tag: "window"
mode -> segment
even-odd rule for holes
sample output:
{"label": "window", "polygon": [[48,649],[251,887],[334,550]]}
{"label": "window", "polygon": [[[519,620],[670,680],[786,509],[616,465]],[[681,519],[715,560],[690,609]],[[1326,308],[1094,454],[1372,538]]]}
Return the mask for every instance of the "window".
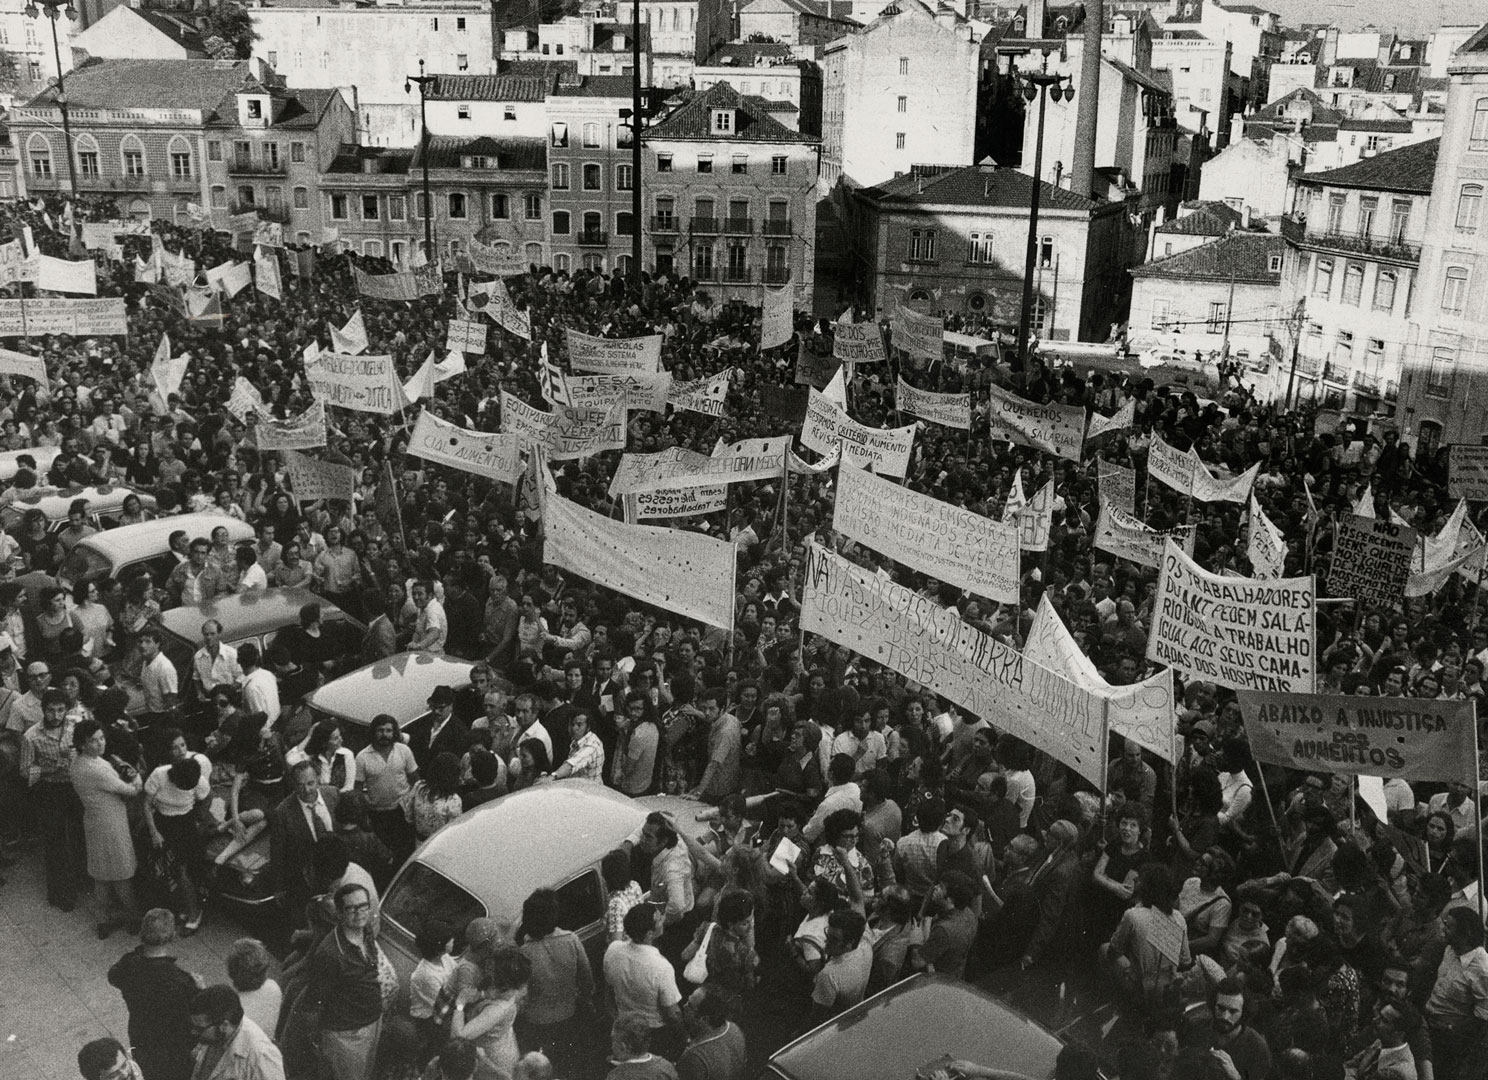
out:
{"label": "window", "polygon": [[510,215],[508,194],[497,192],[491,194],[490,213],[491,218],[497,220],[507,220]]}
{"label": "window", "polygon": [[219,162],[223,161],[223,147],[221,141],[217,140],[209,140],[207,143],[207,158],[209,162]]}
{"label": "window", "polygon": [[189,180],[192,176],[191,156],[189,150],[176,149],[173,145],[170,154],[171,175],[174,180]]}
{"label": "window", "polygon": [[330,199],[330,215],[333,220],[347,220],[349,216],[348,211],[348,197],[344,194],[331,194]]}
{"label": "window", "polygon": [[1373,232],[1375,218],[1379,200],[1375,197],[1361,197],[1358,221],[1358,232],[1361,237],[1369,237]]}
{"label": "window", "polygon": [[657,171],[660,173],[669,173],[673,171],[673,156],[669,153],[658,153],[657,158]]}
{"label": "window", "polygon": [[379,219],[379,202],[376,194],[362,194],[361,199],[361,216],[364,221],[375,221]]}
{"label": "window", "polygon": [[714,247],[710,242],[694,245],[693,252],[693,276],[699,280],[708,281],[714,280]]}
{"label": "window", "polygon": [[1460,315],[1464,313],[1469,275],[1467,268],[1454,266],[1446,268],[1441,304],[1442,311],[1447,314]]}
{"label": "window", "polygon": [[616,213],[615,224],[615,234],[618,236],[632,236],[634,233],[634,219],[632,214],[628,211],[622,211]]}
{"label": "window", "polygon": [[1336,234],[1341,232],[1343,227],[1343,217],[1345,205],[1345,195],[1335,193],[1329,195],[1327,214],[1327,233]]}
{"label": "window", "polygon": [[600,135],[600,124],[596,122],[585,122],[583,126],[583,146],[586,148],[597,148],[601,146]]}
{"label": "window", "polygon": [[227,192],[224,186],[216,185],[211,188],[210,193],[211,206],[215,209],[226,209],[227,205]]}
{"label": "window", "polygon": [[1406,199],[1396,199],[1392,201],[1391,221],[1389,238],[1392,243],[1399,243],[1404,241],[1408,228],[1411,209],[1411,201]]}
{"label": "window", "polygon": [[1331,290],[1334,267],[1334,260],[1330,258],[1318,258],[1316,261],[1313,290],[1313,294],[1319,297],[1328,298],[1331,294]]}
{"label": "window", "polygon": [[554,211],[552,215],[552,233],[555,235],[569,235],[571,231],[570,213],[567,211]]}
{"label": "window", "polygon": [[462,31],[466,30],[466,17],[457,17],[456,22],[458,31]]}
{"label": "window", "polygon": [[602,189],[602,170],[600,164],[586,163],[583,167],[582,173],[583,177],[583,190],[588,191],[598,191]]}
{"label": "window", "polygon": [[697,163],[697,172],[700,174],[710,174],[713,170],[713,160],[711,155],[699,155]]}
{"label": "window", "polygon": [[900,132],[895,134],[896,149],[901,150],[906,149],[906,133]]}
{"label": "window", "polygon": [[899,62],[899,75],[909,75],[909,57],[900,57]]}
{"label": "window", "polygon": [[237,190],[237,197],[240,207],[245,208],[252,208],[256,205],[257,201],[255,189],[250,185],[242,185]]}
{"label": "window", "polygon": [[896,111],[902,114],[907,113],[907,96],[903,95],[899,95],[897,98],[897,106]]}
{"label": "window", "polygon": [[1469,150],[1488,150],[1488,97],[1481,98],[1476,102],[1469,137]]}
{"label": "window", "polygon": [[747,174],[748,170],[748,160],[746,155],[736,154],[732,156],[731,169],[732,174],[738,175]]}
{"label": "window", "polygon": [[524,197],[524,216],[526,220],[540,220],[543,212],[541,195],[536,193],[527,193]]}
{"label": "window", "polygon": [[570,180],[569,165],[562,163],[555,163],[552,167],[552,188],[556,190],[567,190],[570,186]]}
{"label": "window", "polygon": [[515,105],[508,104],[503,106],[503,120],[508,122],[517,121],[517,111]]}
{"label": "window", "polygon": [[399,194],[389,194],[388,199],[388,220],[393,221],[404,221],[406,216],[406,196]]}
{"label": "window", "polygon": [[1225,302],[1211,301],[1208,306],[1208,313],[1206,321],[1206,328],[1209,333],[1222,333],[1227,323],[1227,306]]}
{"label": "window", "polygon": [[467,198],[465,193],[459,192],[453,192],[448,195],[448,215],[450,219],[461,220],[467,218]]}
{"label": "window", "polygon": [[1377,274],[1374,288],[1372,306],[1376,310],[1388,311],[1393,310],[1398,276],[1396,271],[1381,269]]}
{"label": "window", "polygon": [[457,62],[457,67],[459,71],[467,71],[469,68],[469,61],[468,54],[457,54],[456,60]]}
{"label": "window", "polygon": [[143,147],[139,140],[133,136],[128,136],[122,144],[123,169],[125,177],[136,178],[145,177],[145,161]]}
{"label": "window", "polygon": [[1170,304],[1167,299],[1153,299],[1149,327],[1154,330],[1163,330],[1168,329]]}
{"label": "window", "polygon": [[307,187],[301,186],[297,186],[292,189],[292,204],[294,209],[308,209],[309,205],[309,191]]}
{"label": "window", "polygon": [[771,159],[771,174],[777,176],[785,175],[787,171],[787,157],[784,155],[774,155]]}
{"label": "window", "polygon": [[633,168],[629,163],[615,166],[616,191],[633,191]]}
{"label": "window", "polygon": [[1271,255],[1268,259],[1268,271],[1272,273],[1278,273],[1282,271],[1283,267],[1283,256],[1279,255]]}
{"label": "window", "polygon": [[934,261],[936,257],[935,252],[937,231],[933,229],[912,229],[910,232],[909,261]]}
{"label": "window", "polygon": [[675,218],[675,199],[670,196],[656,196],[654,204],[655,208],[656,228],[670,231],[676,229]]}
{"label": "window", "polygon": [[734,130],[734,113],[732,109],[714,109],[711,115],[711,131],[715,134],[731,134]]}
{"label": "window", "polygon": [[1031,311],[1031,325],[1040,337],[1046,336],[1046,325],[1050,316],[1049,301],[1042,295],[1036,294],[1033,299]]}
{"label": "window", "polygon": [[421,220],[430,217],[428,201],[422,192],[415,193],[415,200],[414,211],[417,218]]}
{"label": "window", "polygon": [[581,222],[581,232],[584,237],[591,240],[600,238],[602,234],[602,215],[598,212],[591,211],[584,213]]}
{"label": "window", "polygon": [[969,239],[968,262],[980,264],[989,264],[993,262],[993,235],[989,232],[971,232]]}
{"label": "window", "polygon": [[269,210],[274,213],[282,213],[284,208],[283,201],[283,189],[279,186],[269,186],[266,190],[266,203]]}
{"label": "window", "polygon": [[276,170],[280,168],[281,163],[280,148],[278,143],[272,142],[264,143],[263,152],[264,163],[267,168]]}
{"label": "window", "polygon": [[48,179],[53,176],[52,157],[50,144],[46,137],[39,133],[33,133],[28,140],[28,151],[33,177]]}
{"label": "window", "polygon": [[306,162],[306,147],[305,143],[296,141],[290,143],[290,159],[292,163],[301,164]]}
{"label": "window", "polygon": [[558,253],[554,255],[553,264],[555,271],[563,273],[569,272],[571,268],[571,257],[566,253]]}
{"label": "window", "polygon": [[551,125],[550,134],[550,146],[557,148],[566,148],[568,145],[568,140],[567,123],[556,122]]}
{"label": "window", "polygon": [[471,108],[467,105],[462,104],[457,106],[457,119],[462,120],[470,120],[472,116]]}
{"label": "window", "polygon": [[1476,231],[1480,217],[1484,186],[1480,184],[1465,184],[1460,189],[1456,215],[1455,226],[1458,231]]}
{"label": "window", "polygon": [[1444,398],[1449,394],[1452,373],[1456,358],[1455,351],[1449,348],[1437,347],[1432,350],[1432,355],[1427,375],[1426,396]]}
{"label": "window", "polygon": [[1341,303],[1357,306],[1361,298],[1364,273],[1364,268],[1362,264],[1354,263],[1347,263],[1345,270],[1342,290]]}
{"label": "window", "polygon": [[85,179],[97,179],[101,175],[100,158],[96,142],[89,135],[81,135],[78,139],[75,152],[80,176]]}
{"label": "window", "polygon": [[249,169],[252,165],[252,144],[248,141],[235,141],[234,146],[234,166],[239,169]]}
{"label": "window", "polygon": [[1046,235],[1040,238],[1038,248],[1038,267],[1046,269],[1052,268],[1054,264],[1054,245],[1052,236]]}

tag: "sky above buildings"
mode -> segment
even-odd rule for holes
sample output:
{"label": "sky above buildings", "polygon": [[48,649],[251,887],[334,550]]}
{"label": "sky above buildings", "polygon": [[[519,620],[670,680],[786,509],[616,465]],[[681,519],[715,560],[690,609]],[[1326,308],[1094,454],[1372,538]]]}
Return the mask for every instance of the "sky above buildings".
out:
{"label": "sky above buildings", "polygon": [[1438,25],[1481,24],[1488,20],[1488,4],[1481,0],[1418,0],[1414,3],[1401,3],[1397,0],[1259,0],[1260,5],[1280,14],[1284,23],[1295,26],[1305,22],[1334,22],[1347,30],[1370,24],[1395,29],[1404,34],[1423,36]]}

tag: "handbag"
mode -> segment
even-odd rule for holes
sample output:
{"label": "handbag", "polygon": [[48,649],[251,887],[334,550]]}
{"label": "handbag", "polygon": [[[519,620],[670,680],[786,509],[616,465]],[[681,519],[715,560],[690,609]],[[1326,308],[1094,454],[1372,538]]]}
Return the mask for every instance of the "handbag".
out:
{"label": "handbag", "polygon": [[717,924],[711,921],[706,927],[700,946],[692,958],[684,968],[683,976],[687,981],[696,985],[702,985],[708,978],[707,957],[711,939]]}

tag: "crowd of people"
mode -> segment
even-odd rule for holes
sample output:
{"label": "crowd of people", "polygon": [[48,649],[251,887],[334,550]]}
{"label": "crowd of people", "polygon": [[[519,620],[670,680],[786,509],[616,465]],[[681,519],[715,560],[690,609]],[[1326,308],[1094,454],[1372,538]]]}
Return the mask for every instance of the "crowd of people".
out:
{"label": "crowd of people", "polygon": [[[409,418],[335,410],[324,458],[356,469],[357,503],[299,502],[278,461],[226,407],[240,375],[284,418],[312,404],[301,356],[361,311],[371,354],[391,354],[405,377],[444,345],[467,275],[448,271],[445,294],[408,305],[358,297],[351,270],[391,271],[382,261],[320,249],[289,258],[282,300],[248,289],[225,301],[221,320],[184,318],[164,287],[135,279],[156,241],[207,269],[244,257],[220,234],[157,222],[99,265],[99,294],[126,298],[127,337],[26,339],[46,360],[49,383],[0,379],[0,450],[61,449],[49,467],[24,462],[0,501],[18,508],[41,489],[123,484],[154,497],[157,514],[214,510],[252,525],[256,539],[182,542],[174,571],[57,584],[71,549],[90,532],[85,504],[61,531],[19,513],[0,560],[0,671],[6,859],[40,836],[48,903],[70,912],[90,880],[97,933],[137,933],[140,943],[109,972],[130,1007],[130,1041],[97,1040],[78,1054],[84,1080],[428,1077],[438,1080],[736,1078],[772,1048],[745,1041],[760,1015],[796,1032],[917,971],[969,981],[1008,966],[1033,981],[1096,965],[1123,1017],[1101,1052],[1105,1073],[1133,1080],[1466,1080],[1488,1074],[1488,959],[1479,904],[1480,808],[1471,786],[1389,784],[1384,819],[1357,799],[1350,777],[1257,765],[1232,691],[1179,679],[1175,764],[1116,739],[1104,793],[1052,758],[906,678],[800,628],[800,584],[809,539],[921,591],[1015,648],[1045,596],[1106,680],[1130,685],[1157,670],[1145,654],[1157,572],[1093,548],[1097,457],[1136,467],[1150,526],[1197,525],[1193,557],[1213,573],[1249,574],[1239,505],[1197,503],[1142,477],[1154,436],[1235,473],[1260,462],[1255,495],[1287,541],[1286,573],[1327,575],[1334,519],[1366,497],[1426,534],[1451,514],[1443,459],[1419,460],[1397,433],[1322,432],[1316,408],[1259,403],[1230,368],[1216,402],[1126,377],[983,357],[957,363],[860,365],[849,391],[852,416],[870,426],[898,424],[893,380],[973,396],[973,431],[919,425],[907,485],[996,519],[1020,470],[1028,491],[1053,480],[1056,497],[1047,553],[1024,555],[1019,605],[965,595],[832,533],[832,471],[731,486],[728,511],[672,523],[737,542],[739,588],[732,631],[698,625],[545,564],[538,515],[513,487],[407,456]],[[804,391],[794,380],[797,347],[830,354],[831,323],[798,313],[796,342],[761,351],[758,307],[718,303],[687,279],[533,270],[506,283],[534,327],[531,342],[492,327],[490,350],[420,405],[461,426],[500,431],[500,390],[540,406],[539,349],[564,356],[564,328],[613,337],[661,333],[663,365],[679,380],[731,372],[724,414],[630,412],[627,449],[638,453],[797,432]],[[521,788],[568,780],[702,799],[715,808],[710,830],[697,836],[662,812],[605,860],[607,942],[592,956],[563,921],[551,891],[529,896],[514,936],[493,919],[410,927],[423,961],[400,974],[379,945],[379,893],[415,845],[470,808]],[[1432,594],[1366,610],[1344,601],[1317,610],[1323,692],[1481,700],[1488,639],[1475,584],[1460,574]],[[295,727],[293,702],[329,677],[407,648],[472,660],[471,689],[438,687],[427,736],[404,742],[395,719],[379,716],[359,749],[333,721]],[[162,654],[161,609],[276,585],[308,588],[368,625],[359,641],[328,634],[316,603],[269,650],[227,647],[209,619],[188,673]],[[265,830],[270,837],[276,925],[234,947],[225,975],[184,972],[169,945],[218,915],[211,870]],[[1134,399],[1135,423],[1078,464],[987,438],[985,388],[995,383],[1026,397],[1111,413]],[[553,463],[560,493],[602,514],[620,516],[607,491],[617,452]],[[48,255],[78,255],[56,201],[8,203],[1,216]],[[178,393],[162,401],[148,374],[162,334],[192,359]],[[1094,1076],[1095,1056],[1071,1047],[1060,1076]],[[950,1075],[990,1075],[997,1063],[954,1062]],[[76,217],[107,221],[111,207],[83,203]]]}

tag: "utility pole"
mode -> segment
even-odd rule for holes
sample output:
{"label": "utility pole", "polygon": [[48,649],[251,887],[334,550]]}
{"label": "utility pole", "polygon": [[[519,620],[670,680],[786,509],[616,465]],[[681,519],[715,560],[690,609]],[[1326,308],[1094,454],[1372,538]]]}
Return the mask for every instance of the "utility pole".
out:
{"label": "utility pole", "polygon": [[1233,271],[1230,276],[1228,295],[1226,304],[1222,343],[1220,354],[1221,363],[1228,360],[1230,334],[1233,314],[1233,304],[1236,280]]}
{"label": "utility pole", "polygon": [[422,182],[424,205],[425,257],[428,262],[436,261],[432,238],[433,207],[430,192],[429,167],[429,135],[426,116],[426,98],[428,86],[436,82],[438,75],[425,75],[425,61],[419,59],[419,75],[405,77],[405,93],[410,93],[414,83],[418,86],[420,93],[420,122],[421,126],[420,153],[422,164]]}
{"label": "utility pole", "polygon": [[1292,318],[1293,340],[1291,362],[1284,405],[1284,409],[1290,409],[1293,389],[1299,361],[1300,340],[1305,307],[1305,297],[1299,299]]}
{"label": "utility pole", "polygon": [[633,62],[631,124],[632,197],[631,282],[639,291],[642,267],[642,161],[641,138],[642,103],[641,68],[641,0],[633,0],[632,57]]}

